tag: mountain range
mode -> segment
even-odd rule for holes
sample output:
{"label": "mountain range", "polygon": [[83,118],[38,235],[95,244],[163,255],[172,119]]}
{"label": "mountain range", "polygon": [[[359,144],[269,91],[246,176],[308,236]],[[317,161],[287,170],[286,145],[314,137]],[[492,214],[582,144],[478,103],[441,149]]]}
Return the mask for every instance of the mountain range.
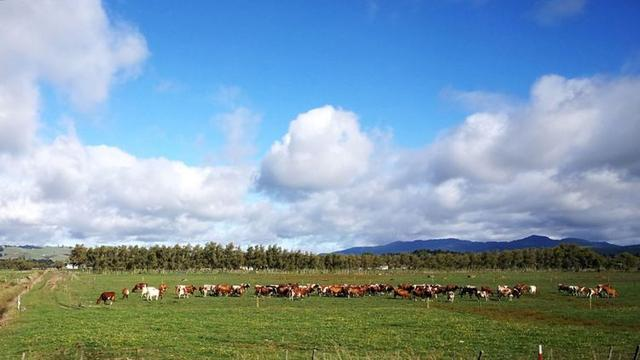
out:
{"label": "mountain range", "polygon": [[354,247],[335,252],[339,254],[360,254],[369,253],[374,254],[405,253],[420,250],[463,252],[470,252],[474,253],[478,252],[512,250],[531,248],[549,248],[564,244],[573,244],[593,249],[593,250],[603,254],[615,254],[623,252],[640,253],[640,245],[620,246],[608,242],[598,241],[592,241],[576,238],[565,238],[558,240],[550,238],[546,236],[532,235],[521,239],[510,241],[474,241],[452,238],[408,241],[398,241],[378,246]]}

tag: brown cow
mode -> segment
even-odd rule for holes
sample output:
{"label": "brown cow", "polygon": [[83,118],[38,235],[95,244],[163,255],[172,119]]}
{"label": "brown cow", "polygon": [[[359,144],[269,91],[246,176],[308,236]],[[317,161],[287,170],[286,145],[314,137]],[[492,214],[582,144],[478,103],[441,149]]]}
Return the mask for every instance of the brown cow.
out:
{"label": "brown cow", "polygon": [[162,298],[163,298],[168,288],[168,286],[166,284],[162,283],[159,286],[159,297]]}
{"label": "brown cow", "polygon": [[351,298],[352,297],[360,297],[364,296],[365,292],[365,287],[361,286],[358,286],[352,285],[347,288],[347,297]]}
{"label": "brown cow", "polygon": [[221,284],[216,286],[215,295],[218,296],[228,296],[232,294],[233,292],[233,288],[231,285],[227,284]]}
{"label": "brown cow", "polygon": [[128,288],[123,288],[122,291],[122,299],[128,299],[130,292]]}
{"label": "brown cow", "polygon": [[132,289],[131,292],[137,292],[138,290],[142,291],[143,288],[148,286],[148,284],[143,282],[141,282],[136,284],[135,284]]}
{"label": "brown cow", "polygon": [[617,290],[610,286],[610,284],[598,284],[596,288],[596,289],[601,297],[605,297],[604,296],[613,298],[618,297],[619,294]]}
{"label": "brown cow", "polygon": [[96,304],[100,304],[101,300],[103,303],[103,304],[107,304],[107,301],[109,301],[109,305],[110,305],[114,302],[116,297],[116,293],[114,292],[103,292],[97,299]]}
{"label": "brown cow", "polygon": [[397,288],[395,289],[394,290],[394,298],[396,298],[398,296],[402,297],[404,299],[409,299],[411,295],[409,291],[401,288]]}
{"label": "brown cow", "polygon": [[245,283],[243,283],[239,285],[232,285],[232,295],[237,296],[242,296],[246,290],[246,289],[250,288],[250,285]]}

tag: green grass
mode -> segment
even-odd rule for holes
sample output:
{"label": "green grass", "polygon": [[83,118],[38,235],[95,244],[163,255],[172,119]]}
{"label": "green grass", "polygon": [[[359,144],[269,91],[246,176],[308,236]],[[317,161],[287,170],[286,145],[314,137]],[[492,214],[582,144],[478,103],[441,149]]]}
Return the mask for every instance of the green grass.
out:
{"label": "green grass", "polygon": [[[52,272],[23,299],[26,310],[7,327],[0,329],[0,357],[19,358],[24,351],[27,359],[108,358],[279,358],[310,358],[312,349],[318,348],[318,359],[383,358],[472,358],[482,349],[487,359],[534,359],[537,344],[544,344],[547,359],[606,359],[610,345],[614,345],[614,358],[630,358],[640,339],[640,273],[485,272],[468,279],[466,273],[435,273],[428,279],[427,273],[337,274],[175,273],[165,274],[103,274]],[[513,284],[520,281],[537,285],[542,293],[517,300],[480,302],[457,298],[453,305],[442,301],[430,302],[399,300],[384,296],[351,299],[313,297],[298,301],[276,298],[262,298],[258,309],[252,293],[240,298],[193,297],[179,300],[171,293],[163,301],[148,303],[133,294],[129,300],[117,300],[113,306],[96,305],[95,300],[101,291],[118,291],[139,281],[146,281],[156,285],[163,281],[171,285],[179,283],[241,283],[316,282],[320,283],[419,282],[471,284],[495,286],[500,283]],[[589,310],[588,299],[559,295],[554,288],[558,282],[592,285],[610,281],[623,295],[612,300],[596,299]]]}

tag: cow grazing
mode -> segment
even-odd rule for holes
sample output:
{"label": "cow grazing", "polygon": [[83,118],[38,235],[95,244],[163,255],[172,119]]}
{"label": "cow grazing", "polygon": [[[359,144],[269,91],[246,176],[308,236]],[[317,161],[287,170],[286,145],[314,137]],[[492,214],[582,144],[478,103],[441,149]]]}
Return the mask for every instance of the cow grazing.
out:
{"label": "cow grazing", "polygon": [[116,297],[116,293],[114,292],[102,292],[100,296],[97,299],[96,304],[100,304],[101,300],[103,303],[103,304],[107,304],[107,302],[109,302],[108,305],[110,305],[114,302]]}
{"label": "cow grazing", "polygon": [[122,299],[128,299],[130,292],[128,288],[123,288],[122,291]]}

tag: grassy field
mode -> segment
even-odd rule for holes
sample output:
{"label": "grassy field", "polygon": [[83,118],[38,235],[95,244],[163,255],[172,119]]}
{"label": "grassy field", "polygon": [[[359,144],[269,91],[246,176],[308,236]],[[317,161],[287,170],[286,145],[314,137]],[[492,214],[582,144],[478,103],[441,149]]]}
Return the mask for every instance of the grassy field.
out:
{"label": "grassy field", "polygon": [[[284,359],[309,358],[316,347],[318,359],[383,358],[465,358],[474,358],[481,349],[487,359],[534,359],[538,343],[544,345],[546,359],[606,359],[610,345],[614,346],[614,359],[630,359],[640,340],[640,273],[483,272],[469,279],[466,273],[300,274],[212,273],[128,274],[99,274],[58,272],[52,271],[22,299],[26,310],[0,330],[0,358],[20,358],[24,352],[27,359],[108,358],[209,358]],[[451,283],[495,286],[500,283],[512,284],[520,281],[539,286],[540,294],[516,300],[480,302],[459,298],[452,304],[439,300],[434,302],[410,301],[381,296],[350,299],[313,297],[298,301],[276,298],[262,298],[258,306],[252,292],[241,298],[193,297],[189,299],[177,299],[173,293],[160,302],[147,303],[135,295],[127,300],[117,300],[112,306],[96,305],[95,301],[100,292],[130,287],[140,280],[156,285],[163,281],[170,285],[181,283],[258,283],[301,282],[328,283],[410,282]],[[592,285],[603,282],[611,282],[623,294],[619,299],[595,299],[590,310],[588,299],[560,295],[555,289],[558,282]]]}

